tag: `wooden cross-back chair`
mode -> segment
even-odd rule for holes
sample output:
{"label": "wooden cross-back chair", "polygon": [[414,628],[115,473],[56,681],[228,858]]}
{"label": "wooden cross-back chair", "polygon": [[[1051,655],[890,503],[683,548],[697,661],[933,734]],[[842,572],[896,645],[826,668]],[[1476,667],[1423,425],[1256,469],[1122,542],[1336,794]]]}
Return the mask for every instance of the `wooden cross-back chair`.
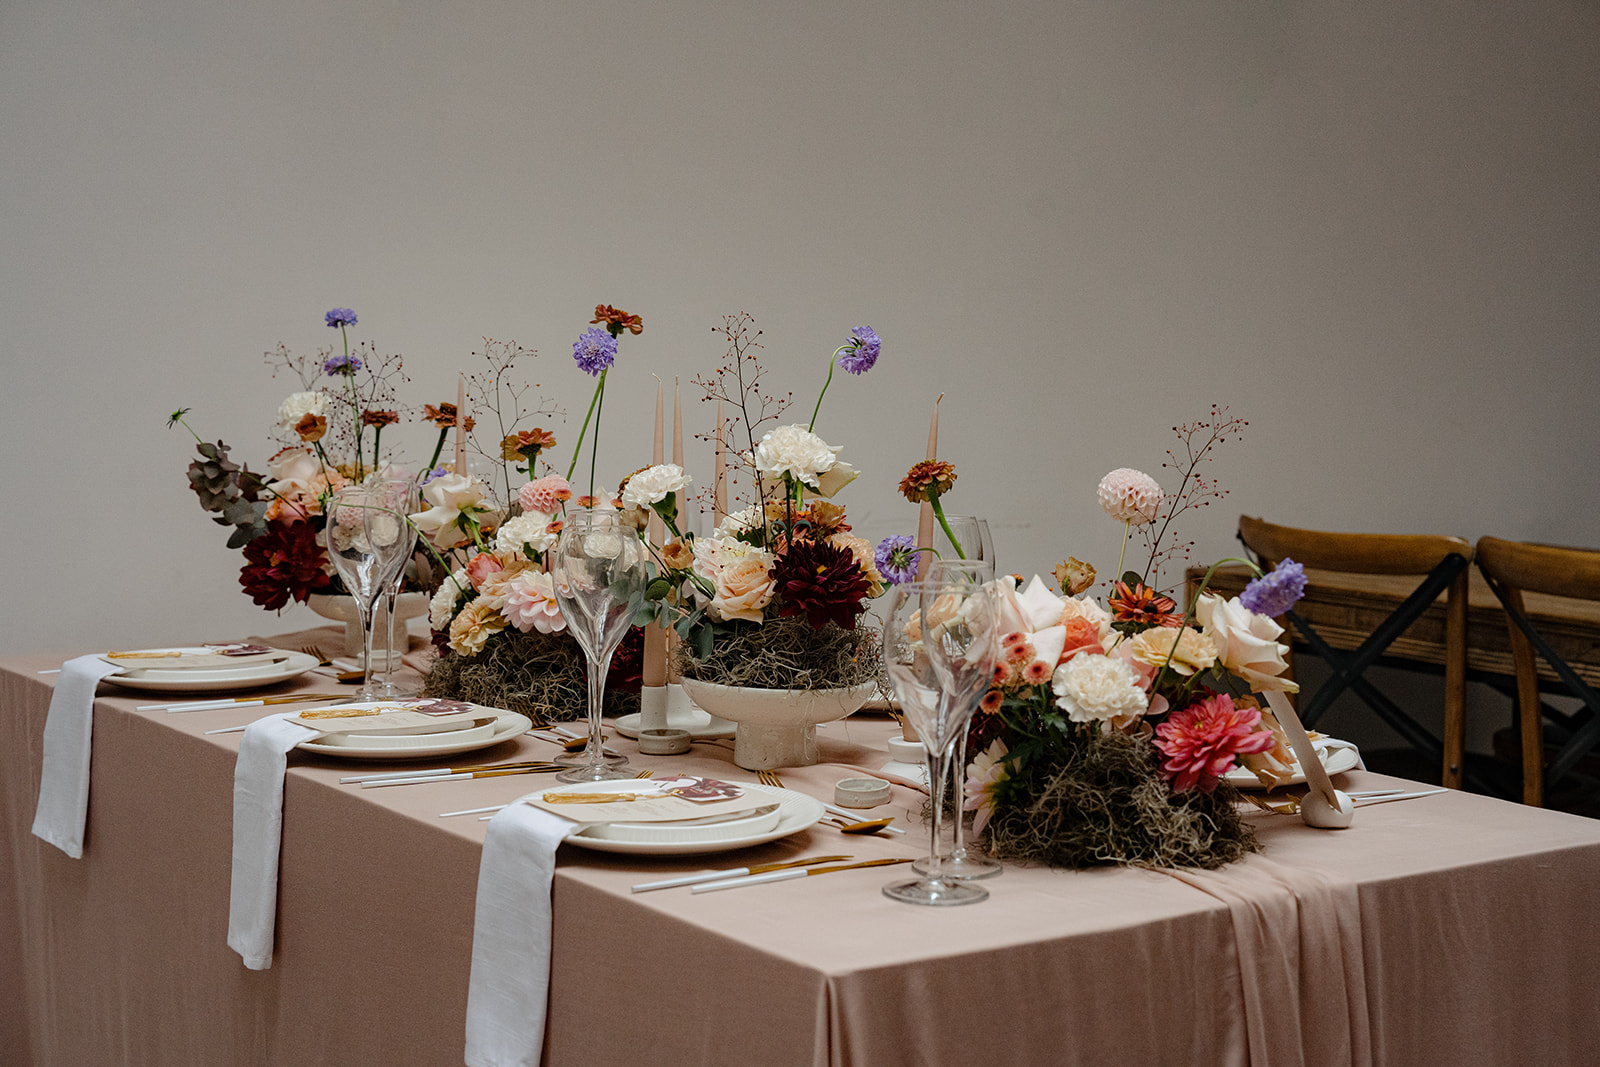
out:
{"label": "wooden cross-back chair", "polygon": [[[1516,675],[1523,768],[1523,799],[1526,804],[1542,806],[1545,781],[1556,782],[1600,741],[1600,693],[1583,681],[1529,620],[1522,593],[1527,592],[1600,602],[1600,551],[1531,544],[1484,537],[1477,542],[1477,566],[1505,609]],[[1541,700],[1537,658],[1542,658],[1571,694],[1586,705],[1571,716],[1547,705]],[[1543,736],[1546,717],[1558,725],[1566,738],[1546,770],[1544,765]]]}
{"label": "wooden cross-back chair", "polygon": [[[1468,586],[1468,570],[1474,549],[1466,540],[1450,536],[1335,533],[1275,525],[1254,517],[1240,516],[1239,538],[1267,569],[1288,557],[1308,568],[1349,574],[1422,576],[1417,588],[1351,652],[1334,649],[1312,626],[1292,610],[1285,616],[1308,647],[1327,663],[1333,675],[1311,695],[1302,693],[1295,707],[1306,726],[1310,728],[1345,690],[1353,692],[1385,723],[1414,748],[1440,763],[1444,785],[1460,789],[1463,772]],[[1364,678],[1363,672],[1383,657],[1385,650],[1447,591],[1445,677],[1443,737],[1439,739]]]}

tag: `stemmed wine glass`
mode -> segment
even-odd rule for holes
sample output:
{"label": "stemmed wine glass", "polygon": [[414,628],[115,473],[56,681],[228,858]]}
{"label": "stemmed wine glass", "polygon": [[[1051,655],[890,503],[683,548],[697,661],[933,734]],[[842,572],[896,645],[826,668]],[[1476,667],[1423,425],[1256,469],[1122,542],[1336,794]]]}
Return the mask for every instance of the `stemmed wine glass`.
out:
{"label": "stemmed wine glass", "polygon": [[949,876],[939,851],[948,767],[954,740],[989,683],[998,654],[998,642],[993,630],[995,590],[993,586],[955,579],[935,582],[919,581],[896,586],[889,595],[883,635],[884,655],[890,679],[905,715],[917,731],[927,754],[931,800],[930,853],[920,878],[885,885],[883,894],[900,901],[941,907],[977,902],[989,897],[986,889]]}
{"label": "stemmed wine glass", "polygon": [[[967,761],[967,744],[972,712],[968,711],[963,719],[954,747],[951,763],[951,787],[954,792],[954,832],[952,849],[948,855],[941,857],[944,873],[950,877],[973,879],[992,877],[1004,870],[1000,863],[968,851],[966,847],[963,802]],[[932,559],[921,579],[942,584],[981,585],[995,578],[993,560],[965,559]],[[912,866],[920,873],[926,873],[926,860],[918,860]],[[976,699],[981,699],[981,689]]]}
{"label": "stemmed wine glass", "polygon": [[587,658],[589,736],[580,764],[557,775],[558,781],[585,782],[632,777],[617,768],[627,763],[626,758],[605,755],[601,734],[601,716],[605,682],[612,657],[642,604],[648,579],[645,547],[634,530],[622,523],[614,508],[568,512],[560,538],[552,553],[552,574],[558,607]]}
{"label": "stemmed wine glass", "polygon": [[365,679],[356,699],[366,701],[383,699],[381,688],[373,684],[374,613],[378,601],[401,570],[414,545],[415,531],[406,521],[402,502],[382,484],[367,484],[343,488],[334,494],[327,509],[325,530],[328,555],[347,590],[355,600],[364,629]]}
{"label": "stemmed wine glass", "polygon": [[405,579],[405,566],[414,550],[416,531],[404,518],[420,510],[420,491],[414,480],[389,468],[368,477],[368,484],[382,486],[407,527],[401,531],[403,538],[409,538],[404,560],[385,590],[385,615],[386,635],[383,680],[376,688],[378,699],[393,700],[417,696],[417,689],[403,690],[395,683],[396,671],[402,659],[403,649],[409,645],[409,637],[404,627],[400,628],[402,649],[396,649],[396,612],[398,596]]}
{"label": "stemmed wine glass", "polygon": [[995,557],[988,521],[975,516],[959,515],[950,515],[945,518],[950,531],[959,541],[962,554],[958,556],[953,552],[942,558],[972,561],[985,561],[993,565]]}

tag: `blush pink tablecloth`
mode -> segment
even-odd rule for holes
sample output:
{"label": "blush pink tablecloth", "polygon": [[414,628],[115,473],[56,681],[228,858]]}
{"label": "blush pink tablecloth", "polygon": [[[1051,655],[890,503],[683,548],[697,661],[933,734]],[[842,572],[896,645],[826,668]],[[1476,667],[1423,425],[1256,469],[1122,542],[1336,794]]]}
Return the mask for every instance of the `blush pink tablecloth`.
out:
{"label": "blush pink tablecloth", "polygon": [[[984,1061],[1013,1064],[1571,1064],[1600,1062],[1592,999],[1600,985],[1600,926],[1589,921],[1600,874],[1600,823],[1460,793],[1362,809],[1349,832],[1312,831],[1289,819],[1259,819],[1265,854],[1218,872],[1007,869],[981,906],[930,910],[893,903],[878,892],[896,871],[867,870],[711,894],[628,892],[632,883],[700,869],[842,851],[864,858],[920,853],[919,795],[895,786],[892,808],[914,827],[905,838],[852,838],[821,827],[757,849],[700,858],[614,856],[562,846],[554,887],[555,938],[546,1063],[877,1065]],[[277,939],[272,970],[248,972],[226,944],[232,781],[238,735],[203,735],[259,716],[261,708],[174,715],[132,710],[151,698],[102,685],[97,705],[86,856],[76,862],[28,834],[39,780],[40,741],[57,655],[0,660],[0,1064],[91,1064],[460,1064],[476,876],[485,824],[439,812],[506,802],[543,782],[526,776],[371,791],[338,784],[339,776],[378,767],[292,753],[286,788]],[[859,715],[823,730],[824,765],[783,772],[786,785],[828,797],[845,764],[878,765],[889,723]],[[721,745],[697,745],[687,758],[633,757],[638,766],[750,780]],[[525,737],[456,762],[498,762],[549,754],[551,746]],[[284,647],[335,637],[324,630],[282,637]],[[1389,780],[1352,772],[1350,789]]]}

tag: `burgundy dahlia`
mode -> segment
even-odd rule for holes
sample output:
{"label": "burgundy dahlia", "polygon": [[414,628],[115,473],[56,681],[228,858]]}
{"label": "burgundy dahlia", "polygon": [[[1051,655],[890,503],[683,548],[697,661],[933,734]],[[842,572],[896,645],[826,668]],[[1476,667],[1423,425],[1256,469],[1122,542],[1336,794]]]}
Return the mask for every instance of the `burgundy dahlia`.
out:
{"label": "burgundy dahlia", "polygon": [[248,563],[240,572],[240,583],[255,603],[267,609],[280,610],[292,599],[304,603],[311,593],[323,592],[331,586],[332,580],[323,569],[324,553],[316,541],[316,532],[308,522],[283,523],[269,523],[266,531],[249,541],[242,549]]}
{"label": "burgundy dahlia", "polygon": [[786,552],[779,556],[773,569],[776,598],[781,604],[779,615],[784,616],[804,613],[813,629],[821,630],[830,620],[845,629],[854,629],[869,590],[869,582],[850,550],[828,544],[796,539]]}

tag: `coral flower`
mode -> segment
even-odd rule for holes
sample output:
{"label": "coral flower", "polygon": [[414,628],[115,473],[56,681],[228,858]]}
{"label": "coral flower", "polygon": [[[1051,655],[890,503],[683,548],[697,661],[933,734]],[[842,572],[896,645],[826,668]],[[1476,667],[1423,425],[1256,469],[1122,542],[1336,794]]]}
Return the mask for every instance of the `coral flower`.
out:
{"label": "coral flower", "polygon": [[627,313],[609,305],[596,305],[595,318],[591,320],[591,325],[605,323],[607,331],[614,337],[619,336],[622,331],[626,330],[635,336],[643,332],[641,316]]}
{"label": "coral flower", "polygon": [[[455,404],[450,402],[441,402],[438,406],[424,404],[424,418],[442,429],[451,428],[456,425],[458,412]],[[464,420],[464,429],[469,432],[473,430],[475,424],[473,418],[469,416]]]}
{"label": "coral flower", "polygon": [[1171,780],[1174,792],[1182,792],[1197,786],[1205,793],[1212,792],[1224,774],[1233,767],[1238,755],[1259,753],[1272,748],[1275,743],[1271,730],[1262,727],[1259,708],[1236,707],[1228,694],[1218,694],[1172,713],[1165,722],[1156,727],[1154,743],[1166,758],[1161,769]]}
{"label": "coral flower", "polygon": [[950,490],[957,476],[953,465],[945,461],[925,460],[914,464],[899,484],[899,491],[912,503],[920,503],[933,500]]}
{"label": "coral flower", "polygon": [[390,410],[369,410],[362,411],[361,420],[363,426],[372,427],[381,427],[398,423],[399,417],[397,412]]}
{"label": "coral flower", "polygon": [[1141,628],[1153,626],[1176,627],[1182,625],[1182,615],[1175,612],[1176,601],[1137,581],[1130,589],[1127,583],[1119,581],[1114,584],[1112,593],[1107,602],[1116,623]]}
{"label": "coral flower", "polygon": [[310,443],[320,441],[327,431],[327,421],[324,416],[310,413],[306,413],[293,428],[303,442]]}

